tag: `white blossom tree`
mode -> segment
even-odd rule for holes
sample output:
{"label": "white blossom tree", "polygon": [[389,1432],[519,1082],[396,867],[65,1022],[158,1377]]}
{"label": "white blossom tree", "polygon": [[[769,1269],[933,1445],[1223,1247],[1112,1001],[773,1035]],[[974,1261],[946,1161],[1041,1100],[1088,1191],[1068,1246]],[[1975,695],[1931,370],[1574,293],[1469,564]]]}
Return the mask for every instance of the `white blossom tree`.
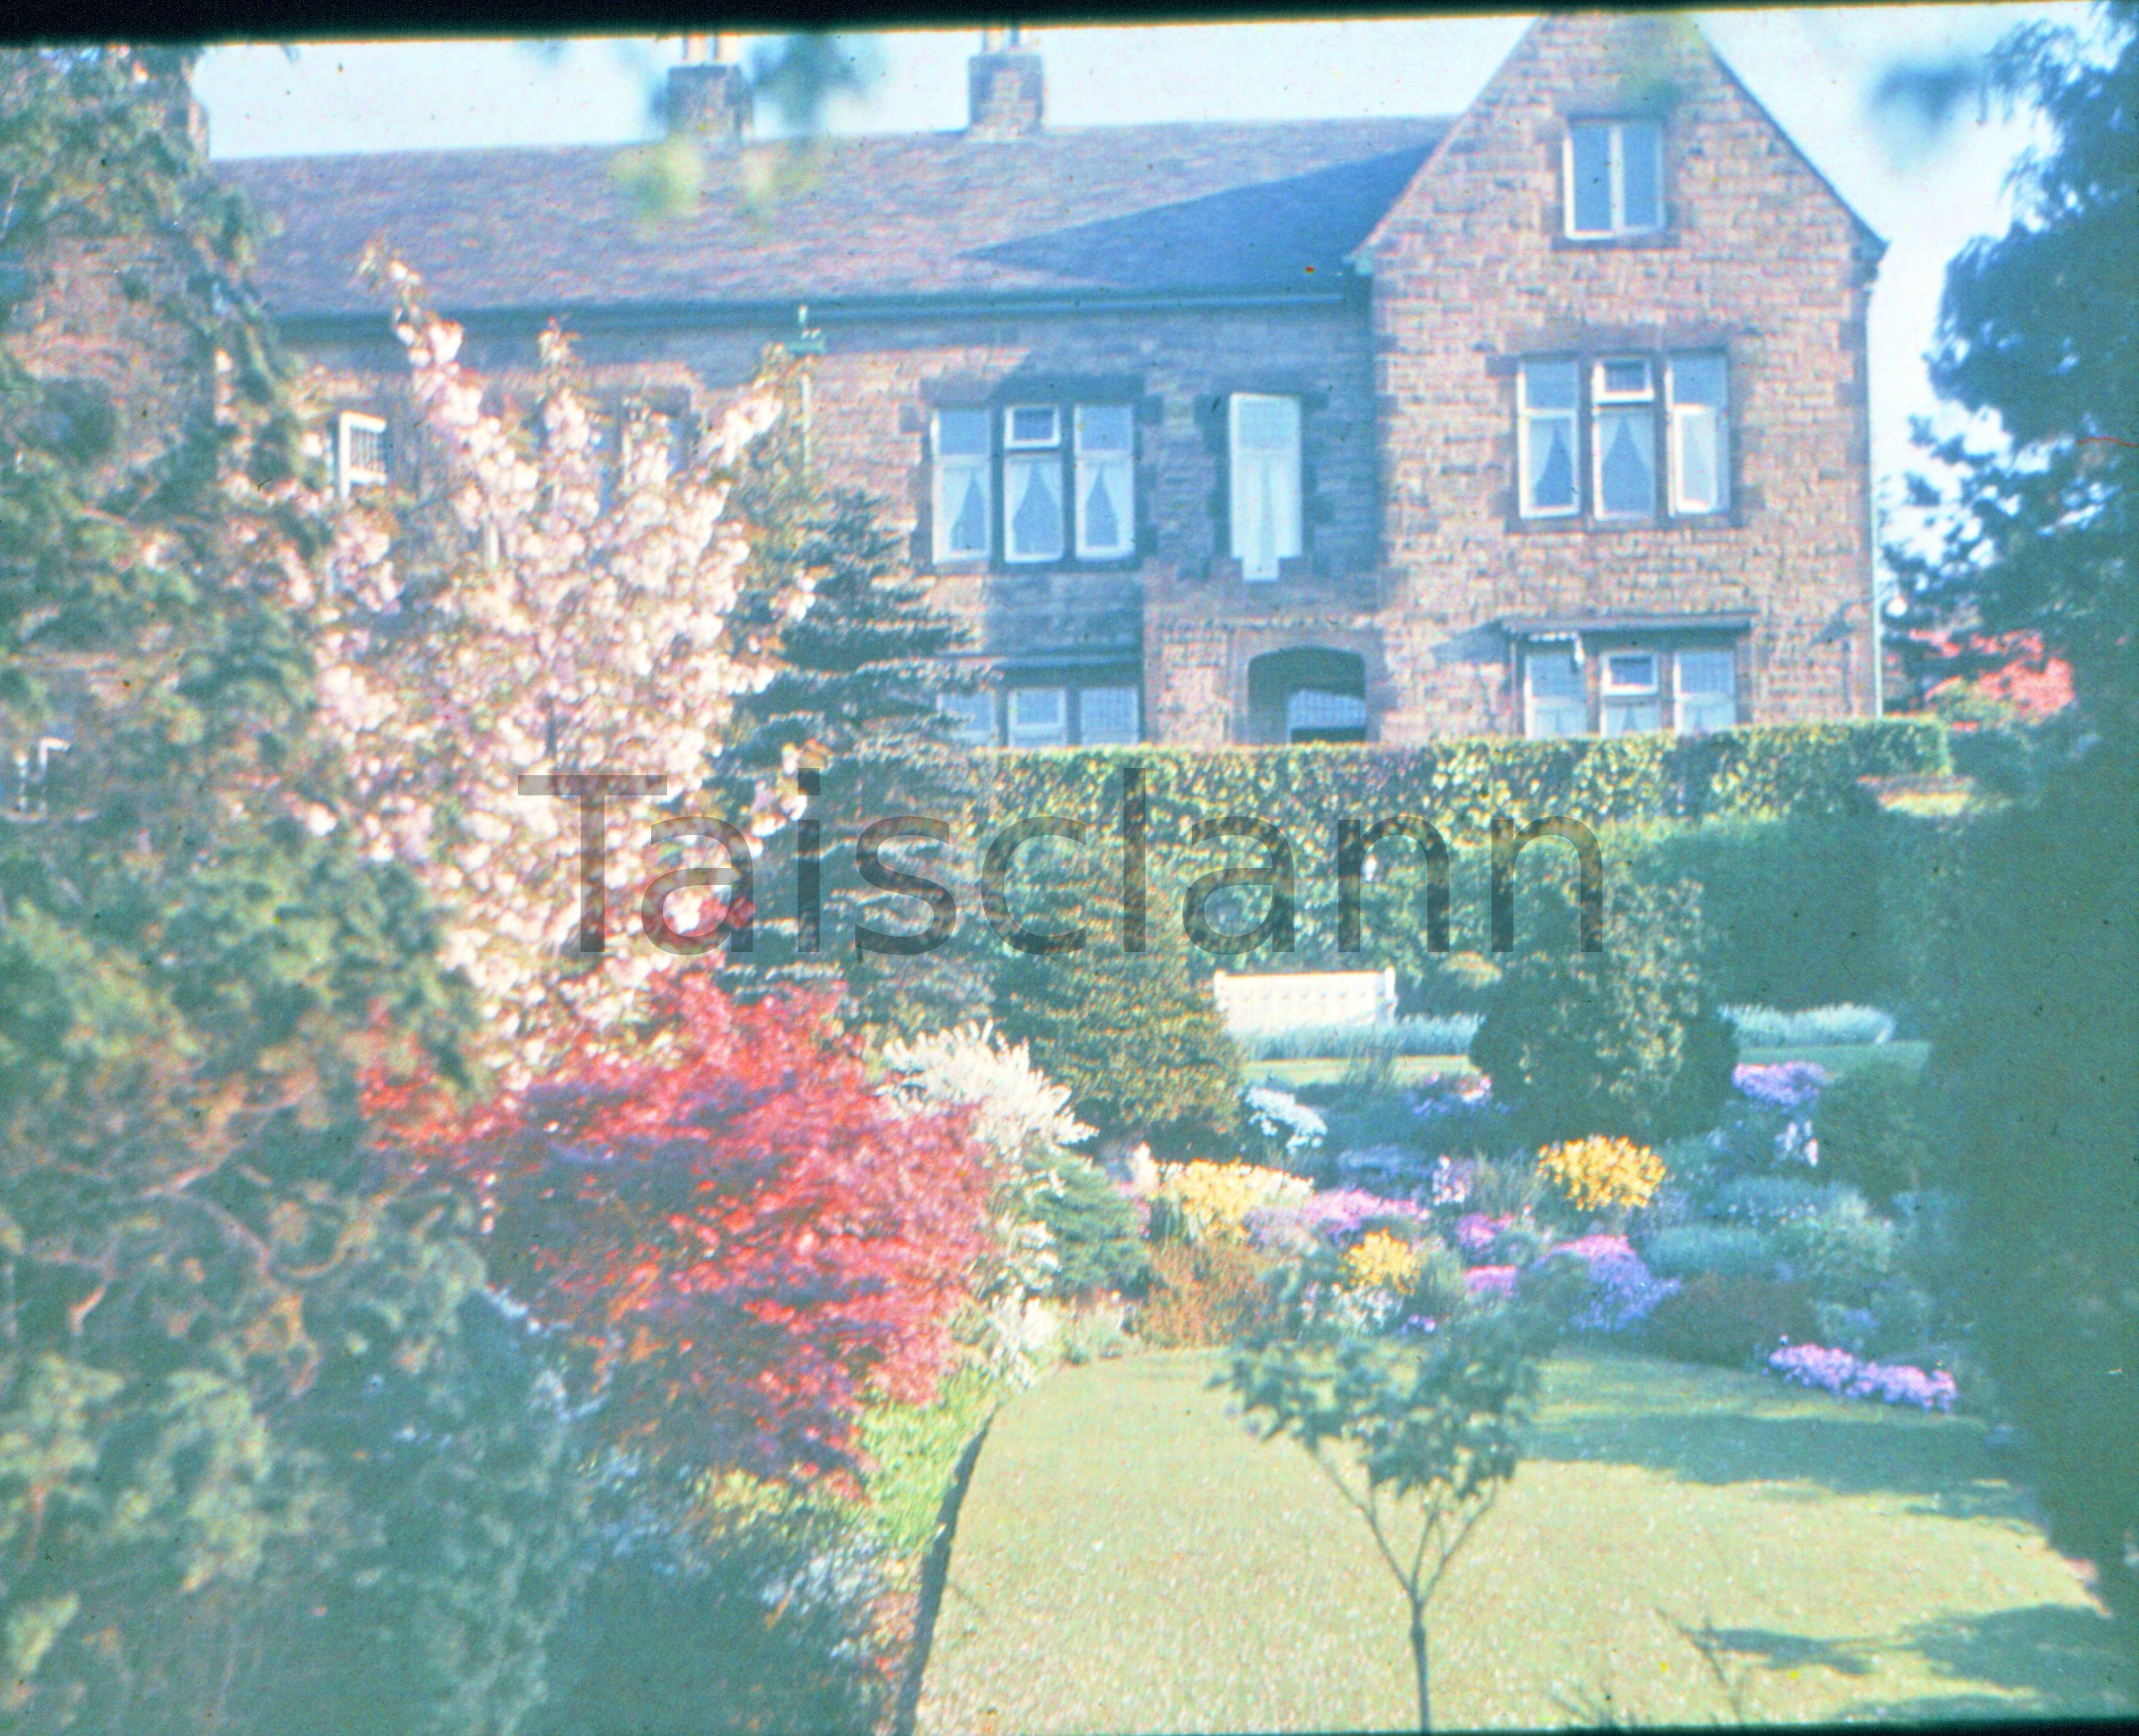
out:
{"label": "white blossom tree", "polygon": [[[678,961],[636,929],[649,860],[636,828],[613,827],[596,898],[583,900],[580,794],[639,794],[656,777],[677,795],[698,788],[740,694],[761,686],[776,668],[781,628],[810,607],[809,577],[789,577],[777,596],[746,595],[748,529],[729,508],[736,464],[781,412],[784,365],[773,356],[691,453],[681,459],[643,412],[620,418],[606,475],[600,422],[564,332],[553,324],[541,339],[540,390],[529,414],[487,406],[485,385],[461,364],[462,328],[434,311],[415,272],[376,246],[361,269],[392,301],[423,456],[441,484],[425,503],[360,493],[343,509],[323,587],[294,581],[314,619],[321,716],[343,749],[355,783],[351,820],[372,857],[405,861],[430,891],[445,924],[444,961],[472,981],[507,1078],[536,1073],[572,1031],[626,1014],[653,973]],[[753,843],[802,812],[791,765],[761,788],[749,830]],[[686,886],[660,913],[683,934],[703,933],[721,919],[719,895]],[[601,925],[582,936],[582,912],[599,905]]]}

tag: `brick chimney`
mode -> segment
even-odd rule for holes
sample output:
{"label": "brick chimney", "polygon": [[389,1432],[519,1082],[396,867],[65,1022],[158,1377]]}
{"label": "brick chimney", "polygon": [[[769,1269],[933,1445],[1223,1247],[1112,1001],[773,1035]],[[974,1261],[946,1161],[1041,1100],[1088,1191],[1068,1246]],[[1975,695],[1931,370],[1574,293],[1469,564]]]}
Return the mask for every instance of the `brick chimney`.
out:
{"label": "brick chimney", "polygon": [[967,135],[976,139],[998,140],[1033,136],[1041,130],[1044,115],[1044,88],[1041,56],[1024,46],[1019,26],[984,27],[981,35],[981,51],[969,61],[969,120]]}
{"label": "brick chimney", "polygon": [[668,87],[668,126],[670,135],[692,133],[711,143],[737,143],[749,133],[753,101],[748,80],[735,58],[735,37],[722,33],[711,37],[712,56],[706,58],[708,37],[685,35],[683,62],[669,69]]}

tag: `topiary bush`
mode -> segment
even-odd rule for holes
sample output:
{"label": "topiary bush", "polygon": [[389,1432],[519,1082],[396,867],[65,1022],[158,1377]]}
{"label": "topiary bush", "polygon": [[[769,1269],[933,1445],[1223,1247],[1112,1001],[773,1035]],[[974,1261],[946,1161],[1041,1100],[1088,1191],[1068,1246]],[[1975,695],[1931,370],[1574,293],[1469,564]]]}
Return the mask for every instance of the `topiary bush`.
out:
{"label": "topiary bush", "polygon": [[1812,1118],[1822,1171],[1878,1200],[1925,1188],[1931,1179],[1932,1158],[1929,1130],[1922,1110],[1922,1091],[1917,1076],[1904,1065],[1871,1062],[1845,1072],[1822,1090]]}
{"label": "topiary bush", "polygon": [[[1697,966],[1701,904],[1690,884],[1659,889],[1623,872],[1607,877],[1605,951],[1542,946],[1538,935],[1506,971],[1469,1054],[1492,1080],[1495,1097],[1510,1103],[1512,1128],[1522,1139],[1539,1144],[1598,1135],[1625,1136],[1650,1145],[1712,1125],[1731,1087],[1736,1040],[1703,989]],[[1571,936],[1575,924],[1565,886],[1555,879],[1539,889],[1546,910],[1540,928]]]}
{"label": "topiary bush", "polygon": [[1027,932],[1046,934],[1084,934],[1081,946],[1039,954],[1003,947],[995,976],[996,1021],[1008,1041],[1028,1042],[1033,1062],[1050,1080],[1069,1090],[1078,1115],[1115,1142],[1148,1141],[1162,1155],[1231,1155],[1241,1134],[1240,1052],[1225,1029],[1208,983],[1194,978],[1181,925],[1167,911],[1162,880],[1155,875],[1149,893],[1145,951],[1129,951],[1122,944],[1120,869],[1101,852],[1054,846],[1044,838],[1025,849],[1006,892],[1012,914]]}

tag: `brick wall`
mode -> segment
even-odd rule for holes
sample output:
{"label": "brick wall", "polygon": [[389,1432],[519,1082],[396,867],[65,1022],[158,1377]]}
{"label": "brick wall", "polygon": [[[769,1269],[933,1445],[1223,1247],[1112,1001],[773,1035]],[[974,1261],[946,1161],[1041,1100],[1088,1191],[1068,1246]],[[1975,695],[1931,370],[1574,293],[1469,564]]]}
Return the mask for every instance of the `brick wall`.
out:
{"label": "brick wall", "polygon": [[[1740,666],[1742,712],[1750,722],[1833,717],[1869,711],[1868,449],[1865,397],[1865,305],[1875,244],[1691,30],[1662,19],[1554,14],[1532,30],[1384,221],[1374,242],[1376,370],[1383,431],[1388,655],[1400,692],[1382,728],[1385,739],[1519,727],[1501,636],[1480,629],[1500,615],[1748,611],[1756,618]],[[1515,359],[1525,353],[1618,346],[1651,351],[1720,345],[1730,358],[1736,488],[1728,522],[1626,527],[1515,521]],[[1652,242],[1584,245],[1562,238],[1561,145],[1568,115],[1606,115],[1664,91],[1665,232]],[[1848,610],[1849,644],[1811,644],[1839,610]]]}

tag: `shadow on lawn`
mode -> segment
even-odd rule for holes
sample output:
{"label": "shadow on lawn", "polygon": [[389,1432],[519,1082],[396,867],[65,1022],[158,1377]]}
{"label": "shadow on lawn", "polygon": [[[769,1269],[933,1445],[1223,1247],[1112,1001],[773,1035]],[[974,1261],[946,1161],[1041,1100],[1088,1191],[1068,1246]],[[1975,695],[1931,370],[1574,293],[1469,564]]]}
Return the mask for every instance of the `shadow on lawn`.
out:
{"label": "shadow on lawn", "polygon": [[1686,1481],[1715,1485],[1749,1482],[1809,1484],[1812,1493],[1840,1494],[1892,1493],[1921,1498],[1922,1511],[1954,1518],[2026,1518],[2024,1500],[2000,1474],[1972,1429],[1910,1426],[1906,1419],[1768,1414],[1750,1406],[1742,1410],[1629,1409],[1541,1420],[1529,1433],[1525,1456],[1541,1460],[1630,1464],[1661,1471]]}
{"label": "shadow on lawn", "polygon": [[2131,1710],[2130,1684],[2122,1680],[2112,1624],[2107,1616],[2070,1605],[2043,1604],[1980,1616],[1947,1617],[1918,1624],[1892,1641],[1863,1638],[1837,1640],[1760,1629],[1718,1629],[1714,1636],[1721,1651],[1753,1659],[1764,1671],[1826,1669],[1851,1678],[1872,1675],[1882,1652],[1912,1650],[1951,1685],[1951,1691],[1874,1706],[1852,1705],[1849,1715],[1920,1721],[1980,1717],[2106,1715]]}

